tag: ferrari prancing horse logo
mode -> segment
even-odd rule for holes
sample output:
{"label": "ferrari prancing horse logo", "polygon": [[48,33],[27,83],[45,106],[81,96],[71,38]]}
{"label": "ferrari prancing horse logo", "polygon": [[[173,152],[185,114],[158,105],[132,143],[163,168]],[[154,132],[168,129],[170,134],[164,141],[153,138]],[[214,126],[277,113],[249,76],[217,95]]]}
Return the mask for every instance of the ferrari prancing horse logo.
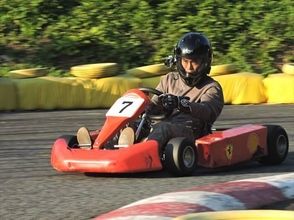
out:
{"label": "ferrari prancing horse logo", "polygon": [[233,145],[232,144],[228,144],[226,147],[226,155],[229,160],[233,159],[232,158],[233,150]]}

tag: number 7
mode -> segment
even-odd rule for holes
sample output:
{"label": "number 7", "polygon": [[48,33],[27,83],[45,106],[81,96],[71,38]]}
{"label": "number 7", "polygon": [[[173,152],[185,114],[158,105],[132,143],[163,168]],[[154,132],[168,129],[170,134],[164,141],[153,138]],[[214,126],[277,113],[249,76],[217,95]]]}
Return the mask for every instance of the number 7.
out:
{"label": "number 7", "polygon": [[131,101],[123,101],[122,104],[127,104],[118,112],[121,113],[129,106],[134,102]]}

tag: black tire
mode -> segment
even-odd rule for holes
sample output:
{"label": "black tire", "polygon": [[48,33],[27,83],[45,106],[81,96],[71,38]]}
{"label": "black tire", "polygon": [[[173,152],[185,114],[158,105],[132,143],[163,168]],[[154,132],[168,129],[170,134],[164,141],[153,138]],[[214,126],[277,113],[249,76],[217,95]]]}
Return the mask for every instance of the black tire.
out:
{"label": "black tire", "polygon": [[71,135],[64,135],[58,138],[59,139],[64,139],[66,142],[68,147],[73,148],[78,148],[78,145],[77,136]]}
{"label": "black tire", "polygon": [[266,165],[275,165],[279,164],[283,162],[287,156],[289,147],[289,143],[287,134],[285,130],[281,126],[275,125],[263,125],[268,128],[267,129],[267,143],[268,155],[261,158],[259,160],[260,163]]}
{"label": "black tire", "polygon": [[169,141],[166,146],[164,154],[163,163],[165,169],[170,173],[176,176],[186,176],[190,175],[194,172],[196,168],[198,163],[197,150],[195,145],[191,140],[190,142],[187,138],[181,137],[177,137],[179,138],[174,138]]}

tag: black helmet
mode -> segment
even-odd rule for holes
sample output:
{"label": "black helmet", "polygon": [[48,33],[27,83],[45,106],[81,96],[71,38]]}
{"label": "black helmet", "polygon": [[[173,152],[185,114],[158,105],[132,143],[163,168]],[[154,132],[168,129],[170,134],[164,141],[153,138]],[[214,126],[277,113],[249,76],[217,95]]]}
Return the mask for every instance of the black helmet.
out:
{"label": "black helmet", "polygon": [[[210,72],[212,60],[212,48],[209,41],[203,34],[195,32],[190,32],[181,37],[181,38],[178,42],[174,50],[174,56],[177,68],[181,77],[183,78],[187,85],[192,86],[196,85]],[[197,60],[200,62],[198,67],[196,71],[191,74],[187,74],[183,67],[181,63],[181,58],[183,57],[189,59]]]}

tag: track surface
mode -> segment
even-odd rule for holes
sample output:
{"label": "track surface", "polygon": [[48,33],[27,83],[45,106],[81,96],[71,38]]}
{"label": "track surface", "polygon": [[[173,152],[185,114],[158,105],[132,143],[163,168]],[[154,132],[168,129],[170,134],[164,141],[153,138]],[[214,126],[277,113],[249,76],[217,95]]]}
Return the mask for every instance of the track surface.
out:
{"label": "track surface", "polygon": [[[70,174],[58,173],[50,167],[50,153],[51,145],[57,137],[66,134],[74,134],[80,126],[86,126],[91,129],[96,129],[102,124],[106,110],[89,110],[30,112],[0,113],[0,213],[1,219],[90,219],[98,215],[115,209],[141,199],[176,190],[210,183],[265,176],[275,175],[294,171],[294,105],[245,105],[241,106],[225,106],[221,116],[215,124],[215,127],[231,127],[249,123],[272,124],[282,125],[288,133],[290,144],[290,151],[287,159],[281,166],[263,166],[255,162],[240,165],[236,167],[216,170],[198,169],[192,177],[175,178],[164,172],[160,172],[129,175],[113,175],[87,176],[83,174]],[[277,204],[277,208],[285,209],[281,204]],[[287,209],[293,210],[293,204]]]}

